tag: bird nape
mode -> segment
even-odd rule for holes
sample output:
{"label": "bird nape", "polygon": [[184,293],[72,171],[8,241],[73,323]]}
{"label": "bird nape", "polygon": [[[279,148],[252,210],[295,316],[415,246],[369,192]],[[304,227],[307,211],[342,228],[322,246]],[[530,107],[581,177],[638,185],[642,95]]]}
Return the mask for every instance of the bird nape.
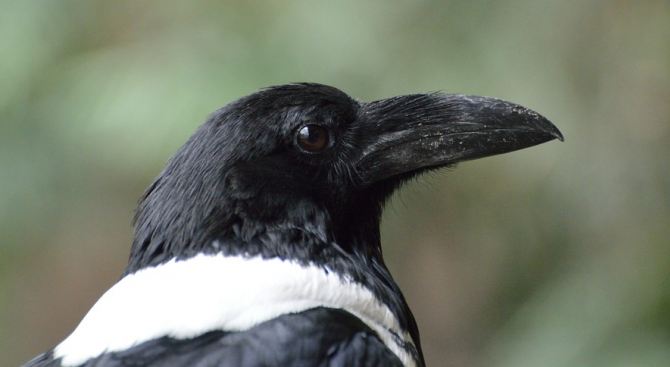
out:
{"label": "bird nape", "polygon": [[407,95],[366,103],[353,99],[334,87],[305,83],[271,87],[239,99],[213,113],[175,154],[141,198],[136,212],[134,236],[129,261],[122,278],[95,304],[71,335],[57,346],[29,362],[26,366],[385,366],[424,366],[417,325],[403,295],[383,262],[380,238],[380,223],[383,205],[397,187],[419,174],[463,161],[514,151],[563,137],[557,128],[538,113],[518,105],[493,98],[436,93]]}

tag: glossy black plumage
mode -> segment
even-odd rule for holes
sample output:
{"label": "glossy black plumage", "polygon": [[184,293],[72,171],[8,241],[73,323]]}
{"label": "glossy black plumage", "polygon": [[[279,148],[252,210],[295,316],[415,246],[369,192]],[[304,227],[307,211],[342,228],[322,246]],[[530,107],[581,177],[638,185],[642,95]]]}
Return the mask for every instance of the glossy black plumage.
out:
{"label": "glossy black plumage", "polygon": [[[401,367],[402,363],[380,340],[373,331],[358,319],[345,311],[321,308],[316,308],[302,313],[285,315],[259,325],[245,332],[235,332],[213,331],[194,339],[180,340],[164,337],[121,352],[110,353],[91,360],[82,366],[87,367],[136,367],[140,366],[167,367],[179,366],[200,367],[279,366],[332,367],[371,367],[376,366]],[[46,354],[42,360],[35,360],[25,366],[56,367],[61,365],[57,361],[50,361]]]}
{"label": "glossy black plumage", "polygon": [[[363,286],[390,310],[402,333],[391,332],[393,341],[382,341],[377,333],[346,310],[335,311],[322,308],[285,314],[244,331],[204,329],[201,337],[177,341],[166,336],[142,342],[126,351],[112,351],[88,360],[84,366],[198,366],[256,366],[271,365],[290,366],[388,366],[401,361],[387,345],[394,342],[412,365],[424,366],[418,328],[405,299],[383,262],[379,231],[382,207],[393,191],[409,179],[428,170],[448,166],[464,161],[521,149],[563,136],[547,119],[524,107],[491,98],[434,93],[403,96],[367,103],[355,100],[337,89],[319,84],[295,84],[269,88],[242,98],[213,113],[174,156],[141,199],[135,219],[135,234],[125,277],[173,260],[186,261],[199,254],[268,259],[278,258],[339,275],[344,281]],[[306,126],[318,126],[320,133],[327,132],[327,145],[312,152],[299,143]],[[28,364],[32,367],[59,366],[48,353]]]}

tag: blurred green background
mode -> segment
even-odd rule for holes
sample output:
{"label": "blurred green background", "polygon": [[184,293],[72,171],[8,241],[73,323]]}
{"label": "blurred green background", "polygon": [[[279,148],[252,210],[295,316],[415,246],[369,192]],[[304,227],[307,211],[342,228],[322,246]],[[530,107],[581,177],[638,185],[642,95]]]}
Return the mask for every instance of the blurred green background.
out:
{"label": "blurred green background", "polygon": [[172,154],[212,110],[262,87],[296,81],[312,81],[333,85],[366,102],[399,94],[433,91],[487,95],[510,100],[542,112],[562,130],[567,140],[461,165],[458,169],[425,176],[396,195],[384,218],[383,233],[387,262],[404,291],[419,323],[428,366],[534,367],[569,366],[670,366],[670,44],[670,1],[577,0],[445,1],[249,1],[245,2],[117,1],[33,1],[3,0],[0,6],[0,364],[17,366],[66,337],[97,298],[119,278],[125,264],[132,234],[130,222],[136,201]]}

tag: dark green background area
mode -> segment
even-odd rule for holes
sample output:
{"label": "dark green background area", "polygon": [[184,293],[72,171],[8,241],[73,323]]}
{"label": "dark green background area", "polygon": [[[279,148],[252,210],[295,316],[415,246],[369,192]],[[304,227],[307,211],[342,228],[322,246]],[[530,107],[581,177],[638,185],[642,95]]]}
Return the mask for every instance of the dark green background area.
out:
{"label": "dark green background area", "polygon": [[168,159],[210,112],[241,96],[270,85],[300,81],[328,83],[364,101],[404,94],[433,91],[486,95],[513,101],[543,113],[563,131],[566,143],[553,142],[514,153],[462,164],[458,169],[424,176],[399,192],[388,207],[382,226],[386,260],[416,314],[429,366],[525,367],[580,366],[667,366],[670,359],[670,3],[666,1],[530,0],[494,1],[249,1],[245,2],[117,1],[3,1],[0,8],[0,364],[17,366],[65,338],[99,296],[119,278],[126,261],[132,234],[130,223],[136,201]]}

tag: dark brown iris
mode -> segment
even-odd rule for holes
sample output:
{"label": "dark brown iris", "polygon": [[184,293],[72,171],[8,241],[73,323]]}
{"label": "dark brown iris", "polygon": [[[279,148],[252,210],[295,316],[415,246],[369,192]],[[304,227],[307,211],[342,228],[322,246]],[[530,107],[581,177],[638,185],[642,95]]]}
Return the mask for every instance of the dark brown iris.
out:
{"label": "dark brown iris", "polygon": [[321,152],[330,146],[330,131],[322,126],[314,124],[309,124],[300,128],[297,135],[297,144],[304,150],[311,153]]}

